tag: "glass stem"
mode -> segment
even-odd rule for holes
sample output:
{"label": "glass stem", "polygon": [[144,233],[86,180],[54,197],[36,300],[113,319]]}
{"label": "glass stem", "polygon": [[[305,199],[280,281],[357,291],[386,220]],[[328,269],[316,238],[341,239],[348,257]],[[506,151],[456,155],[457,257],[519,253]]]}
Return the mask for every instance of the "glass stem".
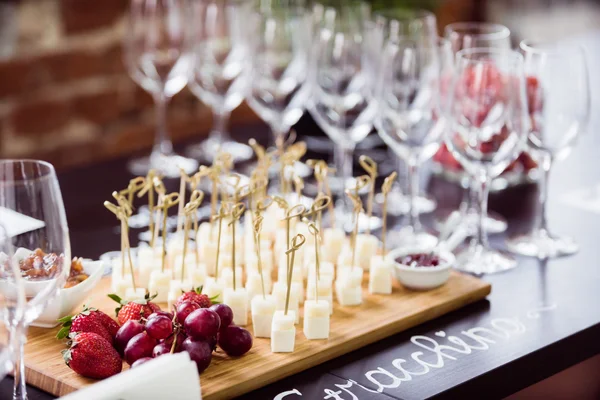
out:
{"label": "glass stem", "polygon": [[485,222],[487,218],[488,204],[488,200],[491,183],[491,179],[486,171],[480,173],[475,182],[479,183],[476,193],[478,195],[479,209],[479,216],[477,229],[476,244],[480,249],[484,249],[488,248],[488,241],[487,232],[485,228]]}
{"label": "glass stem", "polygon": [[543,170],[543,176],[539,183],[539,192],[540,190],[539,199],[540,214],[538,225],[538,231],[543,232],[547,232],[548,227],[547,222],[546,206],[548,197],[548,186],[550,173],[552,162],[552,158],[550,154],[544,153],[541,158],[541,166]]}
{"label": "glass stem", "polygon": [[342,204],[344,214],[351,212],[351,201],[345,193],[346,185],[353,175],[353,160],[354,146],[347,147],[337,145],[335,148],[336,155],[335,156],[336,165],[335,165],[338,175],[341,180],[339,198]]}
{"label": "glass stem", "polygon": [[21,324],[19,324],[11,330],[11,336],[15,339],[14,348],[14,377],[13,400],[27,400],[27,395],[25,375],[24,350],[24,346],[26,341],[26,327]]}
{"label": "glass stem", "polygon": [[156,111],[156,134],[153,153],[163,155],[170,155],[173,151],[172,143],[167,133],[167,109],[169,98],[161,92],[161,93],[154,96]]}
{"label": "glass stem", "polygon": [[229,140],[229,136],[227,132],[227,125],[229,117],[229,112],[213,109],[213,128],[210,134],[209,139],[216,143],[222,143]]}
{"label": "glass stem", "polygon": [[410,198],[409,226],[413,228],[413,233],[417,233],[420,232],[421,228],[419,213],[416,205],[419,193],[419,171],[418,158],[414,155],[410,155],[408,162],[408,178]]}

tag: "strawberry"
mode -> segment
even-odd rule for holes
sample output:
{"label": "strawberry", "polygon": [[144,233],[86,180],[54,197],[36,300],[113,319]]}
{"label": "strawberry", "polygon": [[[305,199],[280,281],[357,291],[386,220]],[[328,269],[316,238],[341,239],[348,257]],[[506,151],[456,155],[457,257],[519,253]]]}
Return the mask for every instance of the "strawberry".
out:
{"label": "strawberry", "polygon": [[208,308],[212,305],[215,298],[210,298],[205,294],[201,294],[202,286],[201,286],[189,291],[183,293],[177,300],[175,304],[175,309],[180,304],[184,302],[189,301],[197,303],[201,308]]}
{"label": "strawberry", "polygon": [[56,335],[57,339],[65,339],[70,333],[83,332],[91,332],[96,333],[108,340],[111,344],[120,326],[106,314],[92,307],[88,307],[84,305],[81,312],[72,316],[66,316],[58,320],[58,321],[62,323],[62,327]]}
{"label": "strawberry", "polygon": [[132,301],[129,302],[120,298],[120,297],[115,294],[109,294],[108,297],[109,297],[121,305],[115,309],[115,310],[119,324],[123,325],[126,322],[130,320],[139,320],[147,317],[154,312],[161,311],[160,307],[151,301],[155,296],[150,297],[147,293],[144,299]]}
{"label": "strawberry", "polygon": [[89,332],[82,332],[84,333],[73,334],[69,344],[69,348],[62,352],[66,364],[75,372],[83,376],[96,379],[101,379],[109,377],[121,372],[122,368],[122,361],[116,350],[112,347],[111,343],[101,336],[95,333]]}

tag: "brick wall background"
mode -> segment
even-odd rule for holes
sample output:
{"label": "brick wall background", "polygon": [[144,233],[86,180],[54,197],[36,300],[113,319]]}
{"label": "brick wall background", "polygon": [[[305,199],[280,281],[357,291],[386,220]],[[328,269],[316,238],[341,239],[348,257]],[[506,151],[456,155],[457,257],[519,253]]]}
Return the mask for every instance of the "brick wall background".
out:
{"label": "brick wall background", "polygon": [[[149,151],[154,138],[154,121],[152,98],[134,83],[125,70],[122,59],[121,39],[124,26],[123,19],[130,0],[0,0],[0,158],[42,158],[63,169],[141,151]],[[199,140],[209,132],[212,123],[210,110],[200,103],[187,88],[173,98],[168,110],[169,130],[174,141],[195,137]],[[441,1],[438,15],[442,26],[451,21],[471,18],[473,0]],[[242,123],[258,118],[244,105],[233,112],[231,124]]]}

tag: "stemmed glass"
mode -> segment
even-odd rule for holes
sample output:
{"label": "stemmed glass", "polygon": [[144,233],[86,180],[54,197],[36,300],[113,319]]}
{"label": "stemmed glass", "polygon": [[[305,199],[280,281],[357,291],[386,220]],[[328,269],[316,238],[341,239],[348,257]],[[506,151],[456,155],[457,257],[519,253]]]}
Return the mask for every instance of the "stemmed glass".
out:
{"label": "stemmed glass", "polygon": [[13,247],[10,239],[4,226],[0,223],[0,289],[0,322],[0,360],[0,380],[2,380],[8,371],[12,369],[12,362],[13,356],[11,353],[14,347],[15,336],[10,334],[10,331],[6,328],[12,325],[11,320],[17,320],[20,318],[19,313],[23,312],[26,299],[23,283],[18,265],[9,261],[13,259]]}
{"label": "stemmed glass", "polygon": [[[416,40],[429,40],[432,44],[438,41],[436,16],[431,11],[420,9],[408,9],[386,8],[375,11],[371,23],[384,29],[373,29],[379,36],[378,45],[369,45],[373,52],[369,57],[380,61],[385,42],[390,39],[397,40],[401,38],[406,38]],[[388,196],[387,211],[389,215],[401,215],[411,212],[411,199],[403,194],[401,182],[396,182]],[[436,203],[433,198],[424,194],[419,194],[414,201],[416,211],[420,213],[427,213],[433,211],[436,207]],[[406,171],[406,165],[396,155],[397,161],[397,171]],[[375,199],[380,205],[383,201],[383,197],[379,194]],[[375,70],[378,75],[380,73],[379,64]]]}
{"label": "stemmed glass", "polygon": [[261,4],[253,15],[253,30],[251,34],[251,60],[250,87],[247,97],[248,104],[271,128],[278,155],[282,155],[287,134],[292,126],[298,121],[304,112],[310,89],[306,84],[309,71],[311,34],[312,30],[311,15],[305,8],[278,4]]}
{"label": "stemmed glass", "polygon": [[536,228],[529,234],[512,238],[507,243],[509,250],[519,254],[541,258],[550,258],[572,254],[578,251],[579,247],[572,239],[551,233],[548,229],[546,213],[549,174],[553,162],[565,158],[570,152],[578,137],[587,126],[590,114],[590,94],[587,62],[584,50],[582,46],[538,43],[524,41],[519,45],[525,60],[525,73],[527,77],[527,90],[531,127],[528,144],[532,154],[544,172],[540,185],[540,213]]}
{"label": "stemmed glass", "polygon": [[[510,30],[506,27],[500,24],[473,22],[458,22],[447,25],[444,30],[445,37],[450,41],[453,51],[457,52],[462,49],[471,48],[490,48],[511,49],[510,34]],[[461,213],[469,225],[476,226],[478,213],[474,206],[477,204],[477,191],[469,187],[467,191],[465,191],[463,200],[459,208]],[[502,216],[495,213],[488,213],[485,222],[485,227],[488,232],[493,233],[499,233],[505,231],[507,227],[507,222]]]}
{"label": "stemmed glass", "polygon": [[457,256],[457,268],[477,274],[499,272],[516,266],[515,260],[507,254],[489,248],[485,226],[488,198],[491,181],[516,159],[525,146],[529,129],[522,54],[511,50],[483,48],[471,48],[458,51],[455,76],[449,96],[449,104],[447,114],[449,127],[446,131],[445,142],[452,155],[473,178],[472,186],[477,188],[479,207],[478,232],[470,246]]}
{"label": "stemmed glass", "polygon": [[231,111],[238,107],[246,95],[249,79],[247,64],[250,57],[249,48],[248,25],[244,22],[251,10],[250,3],[242,0],[212,0],[194,2],[192,6],[194,21],[191,28],[193,32],[193,53],[195,57],[193,72],[189,84],[191,91],[203,102],[213,109],[213,128],[207,140],[202,143],[188,147],[188,154],[211,162],[220,149],[232,155],[234,162],[244,161],[252,158],[253,152],[250,146],[232,140],[227,132],[227,123]]}
{"label": "stemmed glass", "polygon": [[166,110],[170,99],[187,85],[194,58],[191,53],[189,27],[190,3],[185,0],[137,0],[132,2],[127,21],[127,28],[124,44],[124,61],[132,79],[145,90],[152,95],[155,102],[157,127],[154,146],[150,157],[131,160],[128,165],[129,170],[136,175],[145,175],[151,168],[167,177],[180,177],[180,167],[190,174],[199,167],[197,161],[174,154],[172,143],[167,132]]}
{"label": "stemmed glass", "polygon": [[410,190],[410,209],[408,226],[401,231],[398,240],[401,245],[422,248],[431,248],[437,241],[436,237],[422,230],[416,203],[419,191],[419,166],[434,155],[438,149],[446,126],[446,120],[444,112],[444,98],[441,94],[440,82],[445,76],[452,77],[453,53],[449,42],[443,39],[434,42],[428,38],[413,40],[401,37],[397,39],[390,39],[384,49],[381,68],[379,88],[377,92],[379,109],[375,124],[380,135],[385,142],[408,166],[408,174]]}
{"label": "stemmed glass", "polygon": [[[21,311],[9,311],[4,319],[15,342],[14,399],[27,399],[25,379],[24,352],[25,335],[28,327],[57,295],[64,284],[69,273],[71,256],[68,227],[61,193],[53,166],[43,161],[23,160],[2,160],[0,164],[0,214],[11,242],[4,245],[5,249],[12,245],[16,249],[14,255],[10,256],[11,250],[0,249],[6,254],[5,262],[19,264],[19,273],[23,280],[26,298],[26,303]],[[0,280],[0,293],[9,293],[14,299],[16,275],[5,275]]]}
{"label": "stemmed glass", "polygon": [[[336,169],[346,185],[352,177],[353,167],[353,155],[356,145],[370,133],[377,107],[373,98],[372,72],[373,62],[367,57],[368,37],[364,35],[365,10],[360,2],[349,2],[338,7],[325,7],[324,18],[316,45],[318,49],[314,66],[310,112],[317,123],[336,145]],[[341,191],[338,209],[341,215],[336,220],[349,221],[349,205]],[[372,220],[359,222],[363,230],[367,224],[373,229],[379,225],[377,218],[372,216]],[[343,184],[341,190],[345,189]]]}

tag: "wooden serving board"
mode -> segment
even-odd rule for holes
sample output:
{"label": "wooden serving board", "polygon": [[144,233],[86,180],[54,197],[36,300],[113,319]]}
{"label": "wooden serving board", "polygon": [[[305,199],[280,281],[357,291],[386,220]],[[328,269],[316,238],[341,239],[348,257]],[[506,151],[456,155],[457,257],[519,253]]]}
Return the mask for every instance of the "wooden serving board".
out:
{"label": "wooden serving board", "polygon": [[[270,353],[270,339],[254,339],[254,345],[250,352],[238,359],[232,359],[219,350],[214,353],[211,365],[200,377],[204,400],[226,399],[246,393],[392,335],[428,321],[486,297],[491,291],[491,285],[471,276],[453,272],[448,282],[440,288],[425,292],[408,290],[395,283],[392,295],[370,295],[365,288],[363,305],[354,307],[342,307],[335,303],[331,320],[330,339],[308,341],[302,333],[302,319],[297,327],[295,351],[291,353]],[[30,328],[26,350],[26,378],[28,383],[57,396],[64,395],[96,382],[76,374],[65,365],[59,352],[65,348],[65,343],[54,338],[58,329]],[[113,315],[115,303],[106,296],[110,289],[110,278],[104,278],[86,303]],[[252,326],[247,327],[252,333]]]}

